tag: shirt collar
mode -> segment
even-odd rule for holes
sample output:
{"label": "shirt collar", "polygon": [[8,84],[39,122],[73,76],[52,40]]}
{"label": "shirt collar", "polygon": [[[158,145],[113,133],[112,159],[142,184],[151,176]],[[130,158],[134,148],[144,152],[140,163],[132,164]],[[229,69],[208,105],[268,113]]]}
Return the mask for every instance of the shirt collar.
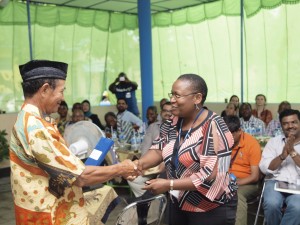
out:
{"label": "shirt collar", "polygon": [[245,134],[242,130],[241,135],[238,145],[237,145],[232,149],[237,149],[243,147],[244,147],[245,143],[244,138],[244,134]]}
{"label": "shirt collar", "polygon": [[35,116],[36,117],[43,119],[47,122],[52,124],[56,124],[55,119],[54,119],[49,115],[45,114],[41,115],[39,109],[34,105],[26,103],[25,102],[22,106],[22,110]]}

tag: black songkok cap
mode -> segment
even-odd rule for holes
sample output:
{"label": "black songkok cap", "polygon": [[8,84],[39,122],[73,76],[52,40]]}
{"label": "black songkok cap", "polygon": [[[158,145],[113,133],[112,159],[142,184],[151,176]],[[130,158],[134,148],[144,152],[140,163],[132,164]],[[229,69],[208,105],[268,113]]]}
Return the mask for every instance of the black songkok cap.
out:
{"label": "black songkok cap", "polygon": [[22,76],[23,82],[29,81],[37,79],[43,79],[47,78],[54,79],[59,79],[66,80],[68,64],[62,62],[45,60],[32,60],[23,65],[20,65],[19,68],[21,76]]}

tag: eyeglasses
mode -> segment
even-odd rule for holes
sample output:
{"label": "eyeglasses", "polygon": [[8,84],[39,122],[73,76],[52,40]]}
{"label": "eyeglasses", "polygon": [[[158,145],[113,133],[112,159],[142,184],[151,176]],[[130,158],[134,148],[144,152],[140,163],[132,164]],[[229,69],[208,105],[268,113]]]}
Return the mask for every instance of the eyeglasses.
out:
{"label": "eyeglasses", "polygon": [[192,95],[198,94],[197,91],[196,93],[192,93],[185,95],[181,95],[173,93],[168,93],[169,98],[171,99],[173,96],[176,100],[177,99],[185,97]]}

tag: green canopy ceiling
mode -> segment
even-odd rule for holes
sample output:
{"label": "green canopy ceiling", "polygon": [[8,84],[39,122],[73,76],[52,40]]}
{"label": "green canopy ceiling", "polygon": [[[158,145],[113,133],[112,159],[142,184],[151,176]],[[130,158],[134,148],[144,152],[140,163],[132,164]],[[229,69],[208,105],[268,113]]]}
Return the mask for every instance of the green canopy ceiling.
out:
{"label": "green canopy ceiling", "polygon": [[[253,102],[256,94],[261,93],[265,94],[270,102],[279,102],[285,100],[292,102],[299,102],[298,95],[300,84],[299,76],[300,72],[299,61],[300,44],[299,40],[300,30],[299,24],[300,14],[300,4],[292,4],[300,1],[250,0],[245,0],[244,11],[246,16],[244,22],[243,35],[243,58],[241,54],[241,25],[239,0],[222,0],[176,10],[152,13],[153,72],[154,92],[155,102],[167,96],[173,82],[181,73],[196,73],[204,77],[209,87],[208,102],[221,102],[233,94],[244,95],[244,100]],[[31,4],[32,36],[33,58],[63,61],[69,64],[67,87],[65,94],[66,101],[70,104],[85,99],[89,99],[93,106],[99,104],[103,91],[107,89],[109,84],[114,81],[118,73],[122,71],[126,72],[130,78],[138,83],[137,98],[141,100],[141,89],[139,43],[139,33],[136,15],[132,14],[99,10],[84,9],[61,6]],[[29,48],[26,5],[22,2],[10,1],[0,12],[0,109],[10,112],[18,110],[23,102],[23,96],[18,65],[22,64],[29,60]],[[241,84],[242,64],[244,82],[242,91]]]}
{"label": "green canopy ceiling", "polygon": [[[70,25],[76,23],[81,26],[94,26],[99,29],[107,32],[109,28],[112,32],[124,29],[138,29],[138,20],[137,15],[127,13],[128,11],[124,10],[126,13],[111,13],[111,11],[105,11],[105,7],[101,10],[99,2],[99,9],[74,8],[62,6],[63,7],[56,7],[52,5],[31,4],[30,8],[31,12],[31,23],[33,24],[37,23],[42,26]],[[212,19],[221,15],[230,16],[240,16],[240,0],[224,0],[211,2],[204,4],[199,4],[200,1],[192,0],[186,2],[194,5],[197,1],[198,5],[187,7],[181,9],[164,12],[157,12],[152,14],[152,21],[153,27],[162,27],[174,25],[176,26],[188,23],[198,23],[207,19]],[[26,4],[23,1],[23,4],[15,1],[10,1],[9,4],[0,10],[0,24],[6,25],[11,24],[27,24]],[[283,3],[288,4],[293,4],[299,2],[300,0],[264,0],[258,1],[248,0],[244,0],[244,8],[245,12],[248,17],[254,15],[262,8],[273,8]],[[178,6],[178,0],[168,0],[173,4]],[[67,1],[72,5],[71,3],[83,4],[76,1]],[[53,0],[47,0],[47,2],[57,3],[59,1]],[[92,5],[90,1],[80,1],[88,4]],[[132,4],[136,5],[136,1],[132,0]],[[117,0],[116,2],[116,8],[118,8]],[[65,2],[60,0],[59,2]]]}

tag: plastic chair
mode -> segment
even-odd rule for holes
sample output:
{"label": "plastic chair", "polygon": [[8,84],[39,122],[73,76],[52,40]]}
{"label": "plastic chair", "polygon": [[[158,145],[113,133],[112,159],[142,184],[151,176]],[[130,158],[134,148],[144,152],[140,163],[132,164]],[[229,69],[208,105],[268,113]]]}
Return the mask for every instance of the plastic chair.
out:
{"label": "plastic chair", "polygon": [[[258,206],[256,215],[254,225],[257,225],[257,221],[258,221],[259,214],[261,207],[263,199],[263,194],[265,187],[265,182],[264,182],[262,191],[261,195],[259,199],[259,204]],[[286,205],[285,203],[281,209],[282,214],[284,214],[286,209]],[[264,217],[263,224],[261,225],[265,225],[266,223],[265,219]]]}
{"label": "plastic chair", "polygon": [[[256,225],[258,221],[258,218],[259,216],[262,203],[264,190],[265,188],[265,184],[266,180],[264,180],[262,189],[261,194],[259,198],[259,202],[256,214],[255,219],[254,225]],[[263,221],[263,225],[265,224],[265,218]]]}
{"label": "plastic chair", "polygon": [[[264,191],[266,182],[272,178],[274,176],[270,174],[268,175],[266,175],[263,180],[263,185],[260,197],[259,198],[259,202],[257,210],[255,219],[254,224],[255,225],[257,225],[259,214],[260,216],[260,212],[262,204]],[[265,225],[266,222],[264,217],[263,224],[261,225]],[[284,212],[284,208],[282,208],[283,213]]]}
{"label": "plastic chair", "polygon": [[144,225],[153,224],[159,225],[161,221],[164,212],[167,204],[167,199],[165,195],[161,194],[156,196],[155,196],[148,199],[142,200],[137,201],[132,203],[125,207],[122,211],[118,216],[117,220],[116,225]]}

